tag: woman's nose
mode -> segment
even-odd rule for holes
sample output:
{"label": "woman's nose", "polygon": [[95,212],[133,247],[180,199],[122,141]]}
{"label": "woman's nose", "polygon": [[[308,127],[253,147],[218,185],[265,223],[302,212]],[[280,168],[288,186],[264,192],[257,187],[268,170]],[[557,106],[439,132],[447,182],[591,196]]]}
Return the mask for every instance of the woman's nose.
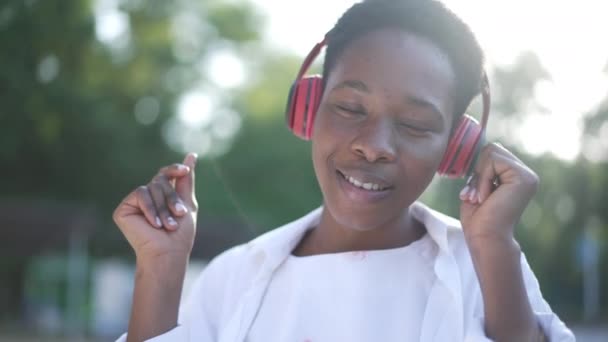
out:
{"label": "woman's nose", "polygon": [[395,160],[396,156],[396,152],[391,125],[385,120],[378,120],[374,122],[370,122],[361,128],[357,136],[352,143],[352,149],[354,153],[370,162],[390,162]]}

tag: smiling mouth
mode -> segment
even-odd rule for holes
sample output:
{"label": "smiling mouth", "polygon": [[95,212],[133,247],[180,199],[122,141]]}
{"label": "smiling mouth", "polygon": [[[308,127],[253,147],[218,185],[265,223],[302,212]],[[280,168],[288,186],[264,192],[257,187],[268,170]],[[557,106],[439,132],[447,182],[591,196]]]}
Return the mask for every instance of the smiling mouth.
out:
{"label": "smiling mouth", "polygon": [[377,192],[381,192],[390,189],[390,187],[371,182],[364,182],[353,177],[345,174],[338,170],[337,171],[338,175],[348,182],[354,186],[361,189],[369,191]]}

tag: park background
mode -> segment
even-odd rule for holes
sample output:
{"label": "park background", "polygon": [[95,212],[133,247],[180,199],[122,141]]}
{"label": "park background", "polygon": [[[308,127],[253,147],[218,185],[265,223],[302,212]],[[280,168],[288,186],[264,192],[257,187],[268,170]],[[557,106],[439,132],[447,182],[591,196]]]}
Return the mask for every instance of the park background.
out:
{"label": "park background", "polygon": [[[298,217],[322,203],[310,160],[310,144],[292,137],[283,122],[287,91],[305,54],[354,1],[202,0],[1,0],[0,13],[0,340],[112,340],[126,328],[133,277],[133,254],[111,219],[112,210],[127,192],[151,178],[160,166],[182,160],[185,151],[199,152],[196,188],[201,209],[196,243],[185,288],[210,259],[223,250]],[[607,3],[585,0],[576,3],[548,1],[444,1],[470,24],[486,52],[493,99],[488,135],[514,151],[542,178],[539,192],[526,210],[516,234],[553,310],[578,332],[580,342],[608,339],[608,84]],[[424,203],[457,217],[462,181],[436,179],[423,197]],[[469,111],[477,116],[481,109],[476,101]]]}

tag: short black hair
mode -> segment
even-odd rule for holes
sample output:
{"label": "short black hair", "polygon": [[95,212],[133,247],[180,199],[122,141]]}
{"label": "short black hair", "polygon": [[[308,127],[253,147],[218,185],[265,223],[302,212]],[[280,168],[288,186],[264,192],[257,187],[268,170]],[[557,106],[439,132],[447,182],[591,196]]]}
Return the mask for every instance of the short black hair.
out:
{"label": "short black hair", "polygon": [[399,29],[427,39],[433,43],[447,55],[455,72],[456,87],[455,92],[454,123],[464,113],[471,101],[480,91],[481,79],[483,71],[483,52],[470,28],[457,16],[438,1],[434,0],[364,0],[349,8],[342,16],[328,33],[326,37],[327,41],[326,53],[323,66],[323,87],[344,50],[356,39],[372,31],[383,29]]}

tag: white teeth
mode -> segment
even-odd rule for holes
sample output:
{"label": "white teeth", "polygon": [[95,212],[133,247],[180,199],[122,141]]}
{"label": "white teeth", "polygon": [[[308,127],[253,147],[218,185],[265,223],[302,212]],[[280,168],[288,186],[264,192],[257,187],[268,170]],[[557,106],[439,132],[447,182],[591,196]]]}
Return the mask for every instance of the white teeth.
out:
{"label": "white teeth", "polygon": [[346,180],[348,181],[355,186],[367,190],[373,190],[375,191],[384,190],[380,185],[372,183],[363,183],[350,176],[345,176]]}

